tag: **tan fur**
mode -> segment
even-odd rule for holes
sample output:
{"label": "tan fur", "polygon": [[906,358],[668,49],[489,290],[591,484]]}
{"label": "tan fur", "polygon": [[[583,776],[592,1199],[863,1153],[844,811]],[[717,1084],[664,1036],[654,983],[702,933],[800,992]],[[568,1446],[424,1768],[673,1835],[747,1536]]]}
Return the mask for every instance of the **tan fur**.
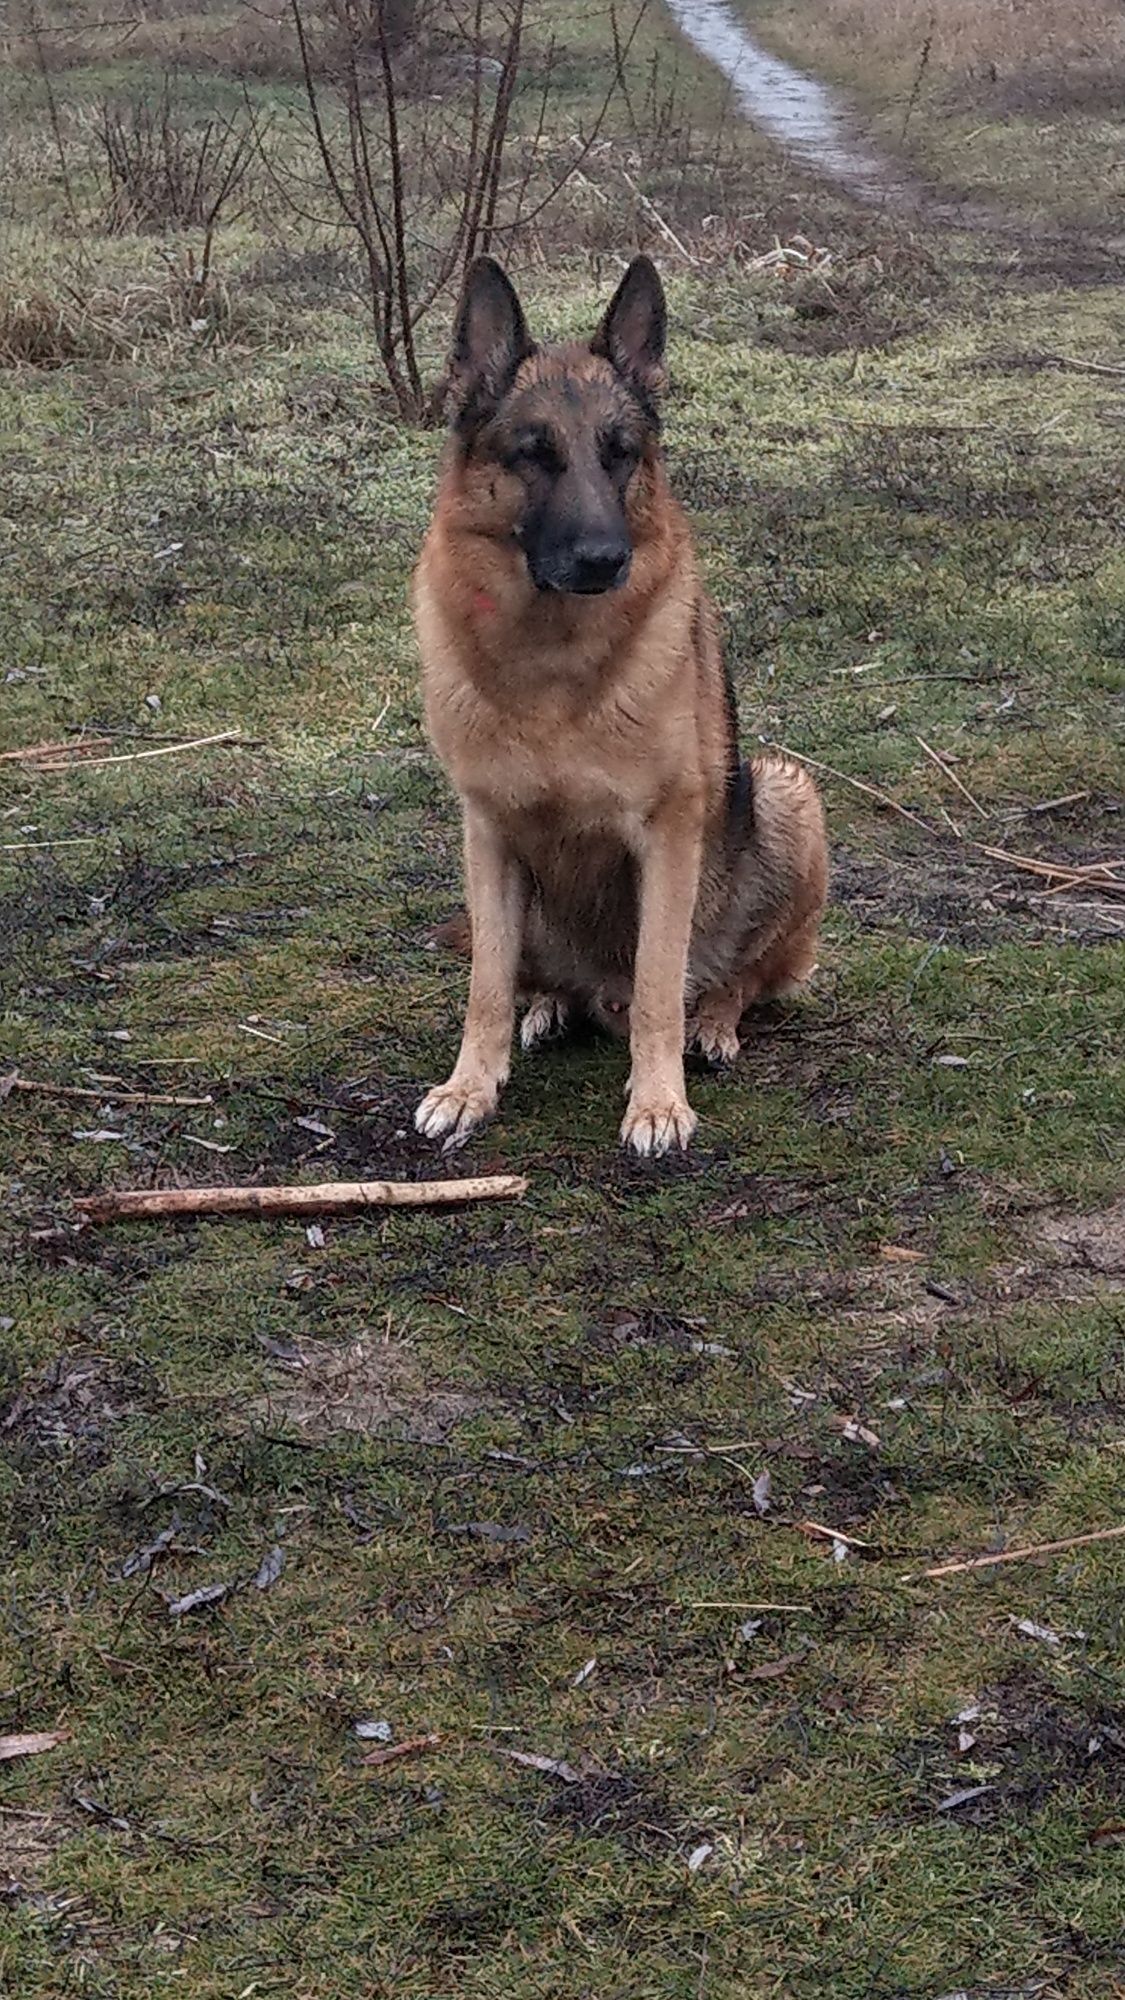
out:
{"label": "tan fur", "polygon": [[[528,1042],[558,1026],[575,1004],[630,1037],[632,1068],[622,1139],[644,1154],[687,1143],[696,1124],[684,1091],[685,1033],[717,1060],[737,1053],[739,1019],[750,1001],[799,983],[811,972],[827,876],[823,815],[809,774],[791,762],[761,756],[750,767],[752,819],[742,822],[730,803],[732,723],[713,612],[701,582],[688,523],[670,490],[655,438],[629,480],[626,509],[634,559],[623,588],[584,598],[536,591],[511,530],[523,493],[517,475],[451,444],[415,579],[414,599],[429,737],[462,802],[473,967],[463,1043],[454,1074],[419,1107],[419,1128],[457,1142],[491,1112],[508,1073],[517,987],[531,997]],[[547,350],[524,362],[515,380],[563,404],[568,380],[612,378],[608,364],[574,348]]]}

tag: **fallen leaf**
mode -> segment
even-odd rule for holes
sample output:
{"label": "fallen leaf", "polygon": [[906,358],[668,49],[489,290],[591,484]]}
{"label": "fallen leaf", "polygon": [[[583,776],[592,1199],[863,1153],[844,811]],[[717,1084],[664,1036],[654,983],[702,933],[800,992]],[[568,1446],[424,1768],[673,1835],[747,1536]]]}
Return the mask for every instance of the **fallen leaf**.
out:
{"label": "fallen leaf", "polygon": [[807,1656],[807,1649],[803,1649],[762,1664],[747,1671],[744,1677],[749,1680],[760,1681],[770,1680],[782,1677],[794,1668],[804,1663]]}
{"label": "fallen leaf", "polygon": [[963,1728],[958,1733],[958,1753],[964,1756],[975,1747],[978,1739],[967,1729]]}
{"label": "fallen leaf", "polygon": [[1090,1830],[1088,1838],[1092,1844],[1098,1844],[1125,1837],[1125,1821],[1110,1821]]}
{"label": "fallen leaf", "polygon": [[317,1119],[310,1117],[298,1117],[293,1121],[298,1127],[318,1137],[329,1139],[334,1139],[336,1135],[333,1131]]}
{"label": "fallen leaf", "polygon": [[94,1798],[75,1790],[72,1795],[75,1804],[101,1824],[110,1826],[116,1830],[132,1834],[133,1829],[130,1822],[122,1816],[114,1814],[110,1809]]}
{"label": "fallen leaf", "polygon": [[362,1740],[372,1740],[382,1743],[388,1743],[391,1739],[393,1732],[390,1722],[382,1719],[365,1719],[354,1722],[353,1733]]}
{"label": "fallen leaf", "polygon": [[574,1689],[581,1686],[595,1673],[598,1663],[596,1657],[590,1657],[579,1670],[572,1682]]}
{"label": "fallen leaf", "polygon": [[996,1788],[990,1784],[983,1784],[954,1792],[938,1803],[935,1810],[941,1813],[954,1811],[964,1805],[993,1792]]}
{"label": "fallen leaf", "polygon": [[688,1872],[693,1875],[699,1871],[714,1852],[713,1844],[709,1842],[703,1842],[694,1848],[688,1858],[687,1864]]}
{"label": "fallen leaf", "polygon": [[397,1745],[393,1744],[367,1753],[361,1761],[365,1767],[381,1767],[398,1759],[415,1754],[438,1745],[442,1739],[437,1732],[407,1739]]}
{"label": "fallen leaf", "polygon": [[306,1239],[310,1247],[317,1249],[324,1249],[326,1240],[323,1229],[319,1223],[312,1223],[305,1228]]}
{"label": "fallen leaf", "polygon": [[752,1501],[758,1515],[764,1517],[769,1511],[771,1502],[772,1478],[768,1470],[763,1470],[754,1481],[752,1491]]}
{"label": "fallen leaf", "polygon": [[467,1535],[498,1544],[526,1543],[531,1540],[530,1531],[525,1527],[486,1521],[477,1521],[448,1525],[446,1533],[457,1535]]}
{"label": "fallen leaf", "polygon": [[1036,1623],[1030,1619],[1013,1619],[1014,1628],[1024,1636],[1052,1646],[1058,1646],[1068,1639],[1082,1641],[1087,1635],[1082,1631],[1072,1631],[1060,1633]]}
{"label": "fallen leaf", "polygon": [[842,1424],[842,1435],[848,1442],[861,1443],[873,1450],[880,1450],[881,1441],[877,1434],[863,1424],[856,1418],[849,1418]]}
{"label": "fallen leaf", "polygon": [[180,1527],[180,1522],[176,1518],[169,1527],[159,1533],[152,1542],[134,1551],[123,1560],[120,1573],[123,1580],[138,1574],[147,1575],[155,1561],[169,1549]]}
{"label": "fallen leaf", "polygon": [[557,1778],[566,1784],[578,1784],[582,1782],[581,1774],[571,1765],[562,1760],[535,1753],[495,1746],[496,1753],[522,1766]]}
{"label": "fallen leaf", "polygon": [[281,1546],[275,1545],[264,1557],[254,1578],[254,1586],[260,1591],[269,1590],[281,1576],[285,1561],[285,1553]]}
{"label": "fallen leaf", "polygon": [[940,1066],[950,1068],[961,1068],[969,1066],[969,1059],[963,1056],[952,1054],[943,1054],[934,1058],[934,1066]]}
{"label": "fallen leaf", "polygon": [[6,1735],[0,1737],[0,1761],[39,1754],[51,1750],[69,1738],[70,1732],[66,1729],[57,1731]]}
{"label": "fallen leaf", "polygon": [[894,1244],[885,1244],[880,1247],[880,1255],[885,1261],[914,1263],[924,1261],[924,1253],[902,1245]]}
{"label": "fallen leaf", "polygon": [[738,1629],[738,1636],[745,1642],[751,1641],[761,1629],[763,1621],[761,1618],[749,1618],[742,1622]]}
{"label": "fallen leaf", "polygon": [[237,1582],[229,1581],[205,1586],[168,1603],[168,1609],[170,1617],[177,1618],[222,1602],[237,1589]]}
{"label": "fallen leaf", "polygon": [[299,1372],[308,1367],[308,1357],[296,1344],[277,1340],[269,1336],[258,1334],[257,1339],[264,1352],[280,1367]]}

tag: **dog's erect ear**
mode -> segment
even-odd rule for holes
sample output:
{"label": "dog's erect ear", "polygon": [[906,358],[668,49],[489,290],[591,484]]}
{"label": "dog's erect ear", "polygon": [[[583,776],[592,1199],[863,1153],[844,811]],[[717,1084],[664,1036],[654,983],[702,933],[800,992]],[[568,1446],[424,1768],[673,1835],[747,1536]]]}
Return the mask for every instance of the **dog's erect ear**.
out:
{"label": "dog's erect ear", "polygon": [[663,361],[667,322],[665,297],[657,269],[647,256],[633,258],[590,345],[593,353],[609,360],[616,370],[652,401],[663,385]]}
{"label": "dog's erect ear", "polygon": [[455,419],[460,427],[473,428],[487,417],[506,393],[521,363],[536,351],[517,294],[502,268],[490,257],[477,258],[468,271],[454,332],[449,371]]}

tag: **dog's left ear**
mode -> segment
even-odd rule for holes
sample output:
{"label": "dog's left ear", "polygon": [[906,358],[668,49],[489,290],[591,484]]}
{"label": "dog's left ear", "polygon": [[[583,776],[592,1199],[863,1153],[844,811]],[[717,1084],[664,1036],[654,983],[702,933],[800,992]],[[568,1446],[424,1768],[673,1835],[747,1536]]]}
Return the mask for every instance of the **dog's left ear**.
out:
{"label": "dog's left ear", "polygon": [[647,256],[633,258],[590,344],[592,353],[609,360],[620,374],[640,388],[648,399],[654,399],[663,385],[663,362],[667,325],[666,300],[656,267]]}
{"label": "dog's left ear", "polygon": [[522,362],[536,352],[517,294],[502,268],[491,257],[479,257],[469,269],[454,331],[449,371],[453,410],[459,428],[470,430],[490,416],[509,389]]}

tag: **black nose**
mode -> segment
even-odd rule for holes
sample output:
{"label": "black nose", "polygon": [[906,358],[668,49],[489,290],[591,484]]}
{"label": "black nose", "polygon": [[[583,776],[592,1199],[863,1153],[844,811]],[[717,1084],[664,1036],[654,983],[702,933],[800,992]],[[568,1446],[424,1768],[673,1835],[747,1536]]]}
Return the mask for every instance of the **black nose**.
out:
{"label": "black nose", "polygon": [[631,550],[627,543],[614,539],[591,540],[576,543],[572,553],[570,590],[578,594],[599,594],[619,586],[626,579],[631,559]]}

